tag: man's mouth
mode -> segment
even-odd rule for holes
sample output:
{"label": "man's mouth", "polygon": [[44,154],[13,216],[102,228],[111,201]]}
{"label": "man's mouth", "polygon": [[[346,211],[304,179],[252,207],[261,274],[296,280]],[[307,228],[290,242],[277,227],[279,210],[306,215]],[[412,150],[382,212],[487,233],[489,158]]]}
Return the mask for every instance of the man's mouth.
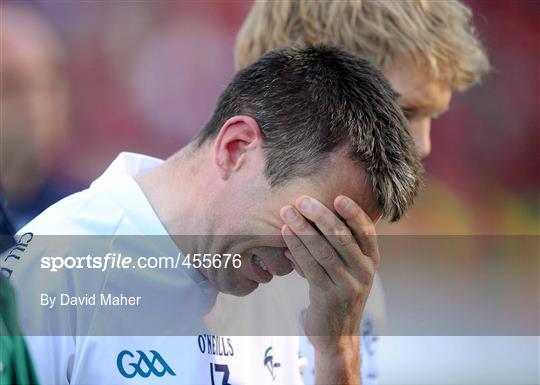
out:
{"label": "man's mouth", "polygon": [[250,267],[251,265],[251,272],[255,281],[259,283],[267,283],[273,278],[273,274],[269,270],[267,265],[263,261],[260,257],[252,253]]}
{"label": "man's mouth", "polygon": [[255,265],[262,269],[266,271],[268,271],[268,268],[263,261],[259,256],[254,254],[253,257],[253,261]]}

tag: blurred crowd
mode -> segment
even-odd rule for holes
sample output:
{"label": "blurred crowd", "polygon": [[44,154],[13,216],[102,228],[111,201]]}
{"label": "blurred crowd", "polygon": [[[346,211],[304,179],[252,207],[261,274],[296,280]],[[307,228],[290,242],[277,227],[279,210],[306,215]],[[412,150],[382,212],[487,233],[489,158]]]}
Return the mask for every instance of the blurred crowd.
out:
{"label": "blurred crowd", "polygon": [[[19,228],[48,206],[66,195],[84,188],[97,177],[120,151],[140,152],[164,158],[186,144],[204,124],[218,96],[234,72],[233,49],[235,35],[251,5],[251,1],[82,2],[20,1],[1,3],[0,65],[1,77],[0,131],[1,137],[0,180],[15,227]],[[454,97],[450,111],[433,123],[433,152],[425,162],[429,176],[424,194],[406,219],[397,224],[381,226],[382,234],[539,234],[539,202],[538,198],[540,126],[540,2],[467,0],[474,12],[476,25],[494,68],[481,85]]]}

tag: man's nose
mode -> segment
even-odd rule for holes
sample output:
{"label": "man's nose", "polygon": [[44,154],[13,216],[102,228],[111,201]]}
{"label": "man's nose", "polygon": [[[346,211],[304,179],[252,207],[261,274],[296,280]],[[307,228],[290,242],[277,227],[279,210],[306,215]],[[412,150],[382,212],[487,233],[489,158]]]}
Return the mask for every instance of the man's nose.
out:
{"label": "man's nose", "polygon": [[411,133],[415,141],[417,148],[419,154],[422,159],[426,158],[431,152],[431,142],[430,133],[431,123],[431,119],[427,118],[410,124]]}

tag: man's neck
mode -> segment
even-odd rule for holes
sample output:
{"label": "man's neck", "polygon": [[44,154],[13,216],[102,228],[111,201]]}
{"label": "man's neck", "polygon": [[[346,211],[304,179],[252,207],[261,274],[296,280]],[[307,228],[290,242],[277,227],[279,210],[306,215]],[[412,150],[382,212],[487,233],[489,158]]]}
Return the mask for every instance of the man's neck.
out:
{"label": "man's neck", "polygon": [[162,165],[148,172],[136,177],[135,180],[140,187],[163,226],[170,235],[186,235],[207,234],[211,229],[207,228],[206,221],[203,215],[196,214],[201,211],[207,191],[197,191],[197,185],[202,183],[199,179],[204,176],[204,171],[198,169],[198,164],[205,164],[196,159],[199,155],[189,156],[185,153],[190,149],[186,148],[165,161]]}

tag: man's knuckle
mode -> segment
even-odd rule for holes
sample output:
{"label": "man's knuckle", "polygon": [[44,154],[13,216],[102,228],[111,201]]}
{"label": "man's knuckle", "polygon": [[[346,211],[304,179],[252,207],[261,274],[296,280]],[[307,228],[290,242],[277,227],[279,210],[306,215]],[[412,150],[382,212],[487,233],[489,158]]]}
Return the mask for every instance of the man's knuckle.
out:
{"label": "man's knuckle", "polygon": [[[322,288],[326,287],[328,279],[325,273],[319,269],[314,269],[315,273],[314,274],[314,278],[316,285],[317,285]],[[315,268],[315,263],[314,263],[310,265],[313,266],[311,267]]]}
{"label": "man's knuckle", "polygon": [[351,298],[356,298],[363,290],[363,288],[361,284],[358,280],[354,279],[351,279],[347,281],[346,286],[346,290]]}
{"label": "man's knuckle", "polygon": [[376,235],[376,231],[374,226],[371,224],[368,224],[361,226],[359,230],[359,234],[362,236],[374,236]]}
{"label": "man's knuckle", "polygon": [[356,280],[350,280],[345,284],[341,301],[345,307],[349,309],[354,308],[365,301],[367,296],[366,294],[367,292],[366,287],[360,282]]}
{"label": "man's knuckle", "polygon": [[297,224],[296,226],[299,232],[304,233],[308,232],[309,226],[308,222],[302,219],[300,219]]}
{"label": "man's knuckle", "polygon": [[336,260],[336,259],[335,251],[332,249],[325,248],[327,249],[323,249],[321,253],[321,261],[327,265],[330,264],[334,263]]}
{"label": "man's knuckle", "polygon": [[340,303],[343,299],[341,294],[335,290],[333,289],[329,289],[331,290],[327,290],[325,295],[329,305],[331,306],[335,306]]}
{"label": "man's knuckle", "polygon": [[302,243],[296,242],[294,242],[291,246],[290,244],[290,249],[293,254],[297,254],[302,251],[304,247]]}
{"label": "man's knuckle", "polygon": [[365,266],[364,267],[360,275],[360,280],[362,284],[366,285],[370,285],[373,280],[375,273],[375,266],[370,264],[369,264]]}
{"label": "man's knuckle", "polygon": [[375,274],[376,270],[375,264],[368,264],[367,268],[366,269],[367,276],[372,280]]}
{"label": "man's knuckle", "polygon": [[318,268],[317,270],[318,264],[319,263],[312,258],[307,258],[305,262],[306,266],[307,269],[311,271],[316,271],[318,274]]}
{"label": "man's knuckle", "polygon": [[372,258],[375,270],[377,270],[379,268],[380,264],[380,255],[377,253],[376,252]]}
{"label": "man's knuckle", "polygon": [[315,210],[312,214],[312,215],[310,219],[314,221],[315,222],[325,221],[325,217],[324,213],[319,210]]}
{"label": "man's knuckle", "polygon": [[339,225],[334,228],[334,235],[336,236],[337,240],[340,245],[345,246],[350,244],[354,241],[354,237],[353,237],[351,232],[350,231],[346,226],[342,225]]}
{"label": "man's knuckle", "polygon": [[347,298],[354,298],[359,290],[360,289],[358,281],[359,280],[352,276],[350,277],[344,278],[342,287],[343,289],[343,295]]}

